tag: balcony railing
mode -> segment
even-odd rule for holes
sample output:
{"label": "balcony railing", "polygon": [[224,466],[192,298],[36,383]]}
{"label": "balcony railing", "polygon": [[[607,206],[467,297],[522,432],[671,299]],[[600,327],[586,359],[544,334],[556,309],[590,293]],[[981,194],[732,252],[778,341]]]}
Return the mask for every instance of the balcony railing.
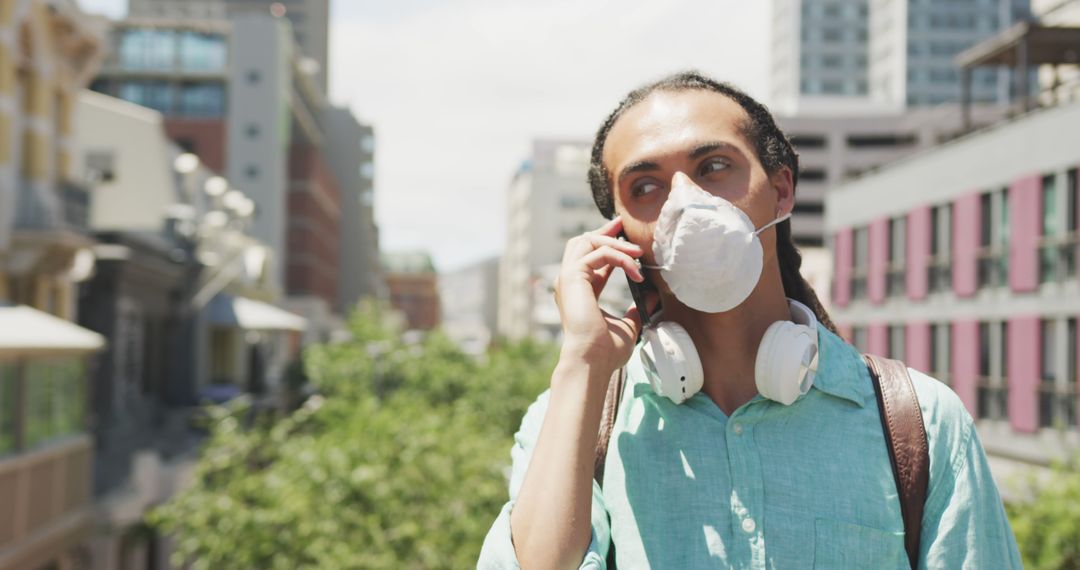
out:
{"label": "balcony railing", "polygon": [[84,232],[88,227],[90,193],[84,187],[68,182],[60,182],[53,186],[32,184],[24,182],[19,187],[16,209],[16,228],[27,230],[50,230],[67,229]]}
{"label": "balcony railing", "polygon": [[903,263],[896,263],[889,266],[886,278],[886,292],[888,297],[899,297],[904,295],[906,290],[906,272]]}
{"label": "balcony railing", "polygon": [[1039,385],[1039,422],[1041,427],[1070,428],[1077,426],[1077,393],[1072,384],[1060,385],[1053,381],[1044,379]]}
{"label": "balcony railing", "polygon": [[91,439],[84,434],[36,450],[0,459],[0,505],[4,506],[0,511],[0,568],[35,568],[56,552],[42,551],[42,544],[68,544],[89,532],[91,524],[90,491],[92,460]]}
{"label": "balcony railing", "polygon": [[947,256],[941,256],[931,259],[929,270],[929,290],[935,292],[942,292],[951,290],[952,286],[952,267],[950,258]]}
{"label": "balcony railing", "polygon": [[977,405],[976,416],[980,419],[1005,420],[1008,418],[1008,390],[1004,378],[996,381],[986,376],[977,378],[976,384],[977,388]]}

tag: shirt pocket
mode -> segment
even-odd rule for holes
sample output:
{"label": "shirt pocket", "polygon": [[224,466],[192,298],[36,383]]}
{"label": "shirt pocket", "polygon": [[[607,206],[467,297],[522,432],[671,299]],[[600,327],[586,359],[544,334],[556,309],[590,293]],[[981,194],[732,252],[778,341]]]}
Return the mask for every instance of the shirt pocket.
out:
{"label": "shirt pocket", "polygon": [[904,547],[904,533],[884,531],[879,529],[826,518],[816,518],[815,525],[814,569],[910,569]]}

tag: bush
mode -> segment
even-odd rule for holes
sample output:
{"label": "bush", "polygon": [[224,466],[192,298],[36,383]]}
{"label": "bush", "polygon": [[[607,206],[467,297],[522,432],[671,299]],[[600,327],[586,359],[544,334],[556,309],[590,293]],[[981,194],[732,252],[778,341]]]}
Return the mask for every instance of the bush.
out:
{"label": "bush", "polygon": [[1032,476],[1027,482],[1027,489],[1030,500],[1010,503],[1006,505],[1009,516],[1026,568],[1033,570],[1080,570],[1080,455],[1066,462],[1055,465],[1049,474],[1043,477]]}
{"label": "bush", "polygon": [[194,485],[151,514],[150,522],[176,538],[178,563],[187,562],[194,568],[379,568],[392,567],[457,568],[474,566],[484,535],[506,498],[506,476],[511,438],[527,406],[547,385],[555,354],[551,347],[531,343],[511,344],[491,351],[482,362],[465,355],[440,333],[431,333],[420,344],[405,345],[377,307],[368,306],[350,318],[353,341],[314,347],[305,352],[306,374],[320,393],[283,420],[245,426],[246,409],[242,403],[211,411],[211,434],[197,466]]}

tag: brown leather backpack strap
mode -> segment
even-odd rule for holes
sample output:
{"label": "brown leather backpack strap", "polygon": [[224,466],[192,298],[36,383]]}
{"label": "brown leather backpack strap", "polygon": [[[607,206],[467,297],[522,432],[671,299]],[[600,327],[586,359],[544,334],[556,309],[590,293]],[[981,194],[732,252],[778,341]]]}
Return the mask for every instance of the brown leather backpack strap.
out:
{"label": "brown leather backpack strap", "polygon": [[621,398],[625,381],[625,368],[620,368],[613,373],[609,383],[601,418],[596,447],[594,469],[594,478],[602,488],[605,463],[608,447]]}
{"label": "brown leather backpack strap", "polygon": [[921,524],[929,481],[929,453],[927,437],[920,407],[907,367],[900,361],[887,359],[867,354],[865,359],[872,378],[890,459],[900,499],[905,535],[905,547],[912,570],[917,568],[920,549]]}

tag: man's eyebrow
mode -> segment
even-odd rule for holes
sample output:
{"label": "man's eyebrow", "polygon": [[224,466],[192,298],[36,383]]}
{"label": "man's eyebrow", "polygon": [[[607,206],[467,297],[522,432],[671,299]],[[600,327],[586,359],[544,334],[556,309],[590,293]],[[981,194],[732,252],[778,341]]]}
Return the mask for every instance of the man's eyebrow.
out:
{"label": "man's eyebrow", "polygon": [[734,150],[735,148],[733,144],[719,141],[701,144],[693,148],[689,154],[690,159],[696,159],[717,150]]}
{"label": "man's eyebrow", "polygon": [[640,161],[629,164],[620,170],[617,179],[620,180],[631,174],[639,172],[659,170],[660,168],[658,163],[650,161]]}
{"label": "man's eyebrow", "polygon": [[[713,142],[703,143],[694,147],[687,156],[692,159],[696,159],[715,151],[720,150],[737,150],[737,147],[729,143],[721,141],[715,141]],[[615,180],[620,180],[629,175],[638,172],[654,171],[660,169],[659,163],[647,160],[643,160],[629,164],[619,171],[618,176]]]}

